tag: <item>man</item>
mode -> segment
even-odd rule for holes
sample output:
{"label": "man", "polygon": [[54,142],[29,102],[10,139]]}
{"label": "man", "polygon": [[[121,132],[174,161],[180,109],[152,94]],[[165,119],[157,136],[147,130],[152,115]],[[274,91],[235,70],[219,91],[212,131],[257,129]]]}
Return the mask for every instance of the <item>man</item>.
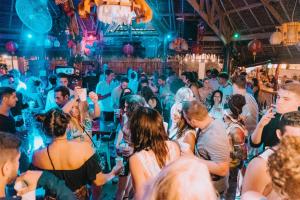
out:
{"label": "man", "polygon": [[16,92],[13,88],[7,87],[0,87],[0,131],[3,131],[12,133],[16,133],[16,124],[14,119],[11,113],[11,108],[15,107],[18,100],[16,93]]}
{"label": "man", "polygon": [[114,81],[115,76],[114,72],[110,69],[105,70],[105,80],[98,83],[96,87],[96,92],[99,96],[101,112],[100,121],[100,131],[107,132],[111,131],[111,127],[110,129],[109,126],[114,120],[114,111],[112,101],[112,97],[111,95],[113,90],[116,86],[116,85]]}
{"label": "man", "polygon": [[[13,135],[8,133],[0,132],[0,200],[5,200],[9,198],[6,197],[5,190],[6,186],[13,183],[17,177],[19,166],[20,151],[21,141],[17,137]],[[33,171],[29,171],[20,176],[16,182],[24,182],[28,185],[19,191],[17,192],[21,195],[34,189],[38,187],[44,187],[48,190],[50,190],[56,194],[58,199],[62,200],[65,199],[71,200],[75,198],[72,192],[66,187],[65,183],[50,173],[49,172]],[[21,199],[16,197],[11,199]]]}
{"label": "man", "polygon": [[54,95],[56,105],[60,108],[62,108],[68,103],[70,96],[70,92],[68,88],[64,86],[59,86],[54,89],[55,94]]}
{"label": "man", "polygon": [[209,71],[211,71],[210,73],[210,77],[209,81],[211,86],[213,90],[214,91],[218,89],[220,85],[219,84],[218,80],[217,79],[219,73],[217,69],[214,68]]}
{"label": "man", "polygon": [[[68,75],[63,73],[61,73],[57,75],[57,85],[60,86],[64,86],[68,88],[70,94],[69,97],[74,94],[74,91],[69,88],[68,87],[69,82],[68,77]],[[51,110],[49,109],[54,108],[58,105],[55,102],[55,94],[54,89],[52,90],[50,90],[47,95],[45,110],[46,111]]]}
{"label": "man", "polygon": [[23,97],[24,93],[18,92],[16,88],[15,80],[13,76],[9,74],[5,74],[7,75],[2,75],[0,78],[1,86],[4,87],[8,87],[12,88],[16,90],[16,95],[18,99],[17,103],[16,104],[12,109],[11,107],[11,113],[14,118],[15,118],[16,122],[16,128],[20,131],[22,131],[24,123],[23,117],[22,114],[22,110],[28,108],[28,104],[26,102],[24,105],[23,101]]}
{"label": "man", "polygon": [[133,94],[137,94],[139,82],[138,81],[138,77],[137,72],[133,71],[132,71],[130,75],[128,86],[128,87],[132,90]]}
{"label": "man", "polygon": [[127,77],[122,77],[120,81],[120,85],[117,87],[113,89],[112,94],[112,100],[113,108],[115,109],[119,109],[119,105],[120,99],[121,94],[124,89],[128,88],[128,85],[129,81]]}
{"label": "man", "polygon": [[[271,178],[268,172],[267,161],[268,163],[268,157],[274,153],[274,151],[277,147],[272,148],[268,149],[259,156],[253,159],[249,164],[247,168],[245,176],[243,181],[242,194],[247,193],[245,192],[252,191],[257,192],[261,194],[268,195],[272,191],[271,184]],[[299,110],[294,112],[291,112],[284,114],[278,124],[278,128],[276,131],[277,136],[279,139],[286,136],[295,136],[300,137],[300,114]]]}
{"label": "man", "polygon": [[218,76],[219,89],[223,94],[222,102],[225,108],[229,107],[227,105],[228,101],[232,95],[233,93],[233,88],[229,81],[229,75],[225,72],[221,72]]}
{"label": "man", "polygon": [[21,92],[23,95],[26,94],[27,87],[25,83],[20,80],[21,75],[19,70],[13,69],[9,71],[9,73],[12,77],[13,76],[15,83],[14,81],[15,87],[13,88],[15,88],[17,92]]}
{"label": "man", "polygon": [[226,132],[224,123],[218,120],[213,120],[208,114],[206,107],[198,101],[195,100],[190,102],[184,102],[182,107],[183,115],[186,120],[193,128],[197,128],[202,131],[197,133],[195,140],[197,154],[201,161],[203,163],[207,166],[211,174],[212,180],[216,190],[221,194],[224,193],[227,187],[227,181],[226,177],[229,172],[230,156],[230,152],[231,148],[229,142]]}
{"label": "man", "polygon": [[158,79],[159,91],[159,96],[161,99],[161,101],[165,101],[163,100],[171,93],[170,90],[169,86],[166,83],[166,76],[162,75],[160,75]]}
{"label": "man", "polygon": [[250,139],[250,145],[254,147],[259,147],[263,144],[266,147],[271,147],[276,145],[280,141],[276,134],[276,129],[278,128],[278,124],[280,120],[281,115],[293,111],[297,111],[300,106],[300,83],[295,82],[292,82],[282,85],[278,92],[277,96],[276,105],[276,113],[274,107],[270,108],[262,118],[258,124]]}
{"label": "man", "polygon": [[258,114],[259,112],[257,103],[254,97],[246,92],[246,77],[242,75],[238,75],[240,76],[233,77],[232,81],[233,85],[233,94],[239,94],[245,96],[246,101],[246,105],[243,107],[243,111],[241,115],[243,117],[246,128],[250,136],[252,134],[255,129],[258,122]]}

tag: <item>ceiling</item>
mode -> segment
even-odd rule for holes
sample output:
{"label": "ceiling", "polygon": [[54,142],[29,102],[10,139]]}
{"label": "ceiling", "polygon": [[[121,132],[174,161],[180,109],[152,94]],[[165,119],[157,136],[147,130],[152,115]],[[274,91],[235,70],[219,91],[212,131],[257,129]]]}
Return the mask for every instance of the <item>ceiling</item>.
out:
{"label": "ceiling", "polygon": [[[270,60],[300,63],[300,53],[295,46],[270,45],[269,40],[270,34],[275,31],[275,27],[285,22],[293,21],[300,21],[300,0],[146,0],[153,11],[153,20],[148,24],[139,24],[133,23],[133,26],[109,25],[103,24],[92,17],[86,20],[78,20],[81,30],[88,31],[103,32],[106,44],[106,50],[112,52],[112,49],[119,49],[124,43],[132,41],[139,42],[146,50],[155,43],[156,48],[161,49],[156,51],[159,56],[162,52],[163,38],[170,33],[174,37],[179,36],[185,38],[190,45],[198,42],[203,48],[203,52],[208,53],[216,53],[222,55],[225,47],[229,47],[235,50],[236,58],[240,64],[248,64],[254,62],[253,56],[249,53],[247,45],[252,39],[260,39],[263,43],[263,52],[257,55],[255,61],[260,62]],[[19,41],[21,47],[22,45],[21,34],[28,30],[19,19],[15,10],[15,0],[0,0],[0,45],[2,49],[6,41],[11,40]],[[61,21],[62,12],[55,4],[52,0],[48,0],[48,7],[54,21]],[[197,42],[197,24],[205,23],[205,31],[203,39]],[[241,36],[238,41],[233,41],[232,36],[234,32],[238,32]],[[74,0],[76,6],[80,0]]]}

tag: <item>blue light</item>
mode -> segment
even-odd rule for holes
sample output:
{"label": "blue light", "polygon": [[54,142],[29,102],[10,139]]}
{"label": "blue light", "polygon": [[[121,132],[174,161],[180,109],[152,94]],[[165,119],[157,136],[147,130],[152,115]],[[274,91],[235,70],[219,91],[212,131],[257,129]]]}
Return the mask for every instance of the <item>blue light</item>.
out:
{"label": "blue light", "polygon": [[27,34],[27,38],[31,39],[33,37],[32,34]]}
{"label": "blue light", "polygon": [[33,147],[33,151],[37,150],[42,147],[44,147],[44,144],[43,139],[40,135],[36,135],[34,136]]}
{"label": "blue light", "polygon": [[167,39],[171,39],[172,36],[169,34],[167,35]]}

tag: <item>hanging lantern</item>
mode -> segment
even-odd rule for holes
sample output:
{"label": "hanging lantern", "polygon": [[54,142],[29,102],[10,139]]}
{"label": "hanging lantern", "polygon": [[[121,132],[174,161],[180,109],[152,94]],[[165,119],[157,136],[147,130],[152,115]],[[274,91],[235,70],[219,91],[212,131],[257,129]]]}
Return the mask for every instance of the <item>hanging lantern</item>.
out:
{"label": "hanging lantern", "polygon": [[191,50],[193,54],[201,54],[203,50],[203,48],[198,44],[194,44],[196,45],[193,45]]}
{"label": "hanging lantern", "polygon": [[134,47],[132,45],[128,44],[124,45],[123,49],[123,53],[128,56],[132,55],[134,51]]}
{"label": "hanging lantern", "polygon": [[281,44],[281,43],[283,40],[283,36],[281,32],[277,31],[275,32],[271,35],[270,40],[269,40],[271,45],[277,45]]}
{"label": "hanging lantern", "polygon": [[180,38],[176,38],[176,39],[172,41],[169,45],[169,48],[178,52],[187,51],[188,49],[188,45],[186,41],[184,40],[186,39]]}
{"label": "hanging lantern", "polygon": [[282,32],[283,36],[283,44],[286,45],[294,45],[298,42],[300,41],[300,22],[289,22],[281,25],[280,30]]}
{"label": "hanging lantern", "polygon": [[254,61],[257,54],[258,53],[262,51],[262,42],[259,40],[255,39],[251,41],[248,43],[248,49],[252,54],[254,57]]}
{"label": "hanging lantern", "polygon": [[[98,19],[104,23],[110,24],[114,23],[119,24],[131,24],[133,18],[135,18],[137,23],[142,23],[140,22],[146,23],[150,22],[152,18],[152,11],[150,7],[146,1],[144,0],[94,0],[95,3],[97,7],[97,15]],[[84,16],[83,10],[84,12],[84,6],[80,5],[81,6],[79,10]],[[87,1],[92,1],[90,0],[83,0],[83,4]]]}
{"label": "hanging lantern", "polygon": [[15,52],[18,48],[18,44],[12,41],[10,41],[6,43],[5,46],[6,49],[9,53],[14,54]]}

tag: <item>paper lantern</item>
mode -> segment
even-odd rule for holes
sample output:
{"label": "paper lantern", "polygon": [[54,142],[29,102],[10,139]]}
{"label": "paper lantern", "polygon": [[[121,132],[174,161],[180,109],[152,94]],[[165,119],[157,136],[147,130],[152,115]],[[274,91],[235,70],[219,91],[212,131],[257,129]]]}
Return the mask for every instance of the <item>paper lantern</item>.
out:
{"label": "paper lantern", "polygon": [[283,41],[283,36],[281,32],[275,31],[277,32],[274,32],[271,36],[269,42],[270,40],[270,44],[274,45],[278,45],[282,43],[281,42]]}
{"label": "paper lantern", "polygon": [[6,43],[5,46],[6,50],[10,53],[14,54],[15,52],[18,48],[18,44],[12,41],[10,41]]}
{"label": "paper lantern", "polygon": [[128,44],[124,45],[123,49],[123,53],[128,56],[132,55],[134,51],[134,47],[132,45]]}
{"label": "paper lantern", "polygon": [[195,45],[193,45],[191,51],[192,49],[192,53],[195,54],[201,54],[203,50],[201,46],[197,44]]}
{"label": "paper lantern", "polygon": [[262,42],[259,40],[255,39],[251,41],[248,43],[248,49],[252,54],[254,57],[254,61],[256,56],[256,55],[263,50],[262,47]]}
{"label": "paper lantern", "polygon": [[185,51],[189,50],[188,49],[188,45],[186,41],[182,38],[176,38],[176,39],[171,42],[173,43],[170,43],[169,48],[178,52]]}

